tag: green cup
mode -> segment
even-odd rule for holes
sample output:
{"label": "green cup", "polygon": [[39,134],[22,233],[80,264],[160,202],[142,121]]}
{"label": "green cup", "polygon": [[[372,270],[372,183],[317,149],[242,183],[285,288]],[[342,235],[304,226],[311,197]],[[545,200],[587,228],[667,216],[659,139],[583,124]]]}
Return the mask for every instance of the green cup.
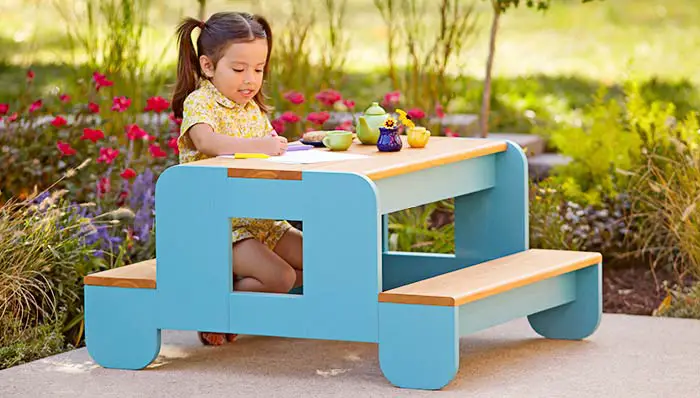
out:
{"label": "green cup", "polygon": [[348,149],[352,145],[353,139],[352,133],[348,131],[338,130],[334,130],[327,133],[323,140],[323,144],[331,150],[334,151],[343,151]]}

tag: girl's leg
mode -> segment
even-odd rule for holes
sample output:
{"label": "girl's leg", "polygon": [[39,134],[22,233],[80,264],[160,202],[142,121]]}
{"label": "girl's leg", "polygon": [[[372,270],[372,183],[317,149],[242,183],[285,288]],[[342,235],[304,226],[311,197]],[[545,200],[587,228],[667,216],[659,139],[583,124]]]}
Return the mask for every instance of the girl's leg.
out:
{"label": "girl's leg", "polygon": [[246,239],[233,244],[233,261],[234,273],[241,278],[234,282],[234,290],[239,291],[286,293],[294,286],[296,279],[296,274],[293,267],[276,253],[256,239]]}
{"label": "girl's leg", "polygon": [[302,232],[295,228],[287,230],[274,248],[274,252],[294,268],[296,275],[296,282],[294,287],[298,287],[302,285],[303,281],[302,274],[303,276],[303,245]]}

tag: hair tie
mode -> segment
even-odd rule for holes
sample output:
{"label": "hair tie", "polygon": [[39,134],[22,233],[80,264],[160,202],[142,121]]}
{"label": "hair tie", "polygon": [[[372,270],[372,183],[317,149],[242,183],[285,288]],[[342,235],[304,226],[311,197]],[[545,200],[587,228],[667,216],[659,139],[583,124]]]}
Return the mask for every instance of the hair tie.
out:
{"label": "hair tie", "polygon": [[206,24],[204,21],[200,21],[199,26],[199,28],[203,30],[205,28]]}

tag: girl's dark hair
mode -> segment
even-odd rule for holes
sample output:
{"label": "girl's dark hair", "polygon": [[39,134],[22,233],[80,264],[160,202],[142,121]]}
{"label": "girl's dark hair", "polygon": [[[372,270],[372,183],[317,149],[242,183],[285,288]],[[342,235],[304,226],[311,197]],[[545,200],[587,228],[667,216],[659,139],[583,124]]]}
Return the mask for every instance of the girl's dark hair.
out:
{"label": "girl's dark hair", "polygon": [[[205,54],[216,65],[221,58],[228,45],[235,42],[249,42],[258,39],[266,39],[268,48],[263,74],[263,84],[268,75],[270,54],[272,49],[272,33],[269,24],[263,17],[246,13],[234,12],[221,12],[212,15],[205,23],[193,18],[185,18],[177,28],[177,34],[179,50],[177,73],[177,81],[172,100],[172,109],[176,117],[182,118],[184,101],[189,94],[197,89],[199,79],[205,79],[206,77],[201,69],[198,57]],[[262,111],[266,113],[270,110],[264,102],[264,95],[261,89],[253,98]],[[196,44],[196,52],[192,42],[192,31],[198,27],[202,30]]]}

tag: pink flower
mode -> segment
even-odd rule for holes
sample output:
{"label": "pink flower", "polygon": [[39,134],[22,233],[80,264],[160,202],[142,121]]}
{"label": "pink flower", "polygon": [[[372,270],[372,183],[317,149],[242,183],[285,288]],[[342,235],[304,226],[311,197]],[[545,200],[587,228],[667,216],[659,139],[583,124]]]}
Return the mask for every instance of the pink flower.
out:
{"label": "pink flower", "polygon": [[147,136],[147,133],[136,124],[126,125],[126,133],[129,140],[132,140],[141,139]]}
{"label": "pink flower", "polygon": [[61,116],[59,115],[60,116],[56,116],[51,122],[51,124],[55,127],[59,128],[64,126],[67,124],[67,120]]}
{"label": "pink flower", "polygon": [[152,157],[157,159],[158,158],[163,158],[167,157],[167,153],[157,144],[151,144],[149,147],[149,151]]}
{"label": "pink flower", "polygon": [[155,96],[148,99],[147,104],[144,110],[145,112],[152,111],[157,113],[161,113],[169,108],[170,104],[167,100],[159,96]]}
{"label": "pink flower", "polygon": [[271,125],[272,125],[277,134],[283,134],[285,130],[285,125],[284,121],[278,118],[271,121]]}
{"label": "pink flower", "polygon": [[315,97],[318,101],[327,106],[331,107],[338,101],[342,100],[342,95],[336,90],[329,89],[319,92]]}
{"label": "pink flower", "polygon": [[66,94],[63,94],[59,96],[59,100],[64,103],[68,103],[70,102],[71,98],[70,96]]}
{"label": "pink flower", "polygon": [[307,117],[307,120],[312,123],[318,125],[322,125],[330,118],[330,114],[325,111],[321,111],[323,112],[314,112],[310,113]]}
{"label": "pink flower", "polygon": [[100,153],[99,157],[97,159],[97,163],[103,163],[110,164],[117,158],[119,154],[119,150],[118,149],[106,148],[100,148],[99,154]]}
{"label": "pink flower", "polygon": [[399,104],[401,97],[401,95],[399,91],[395,91],[385,94],[384,99],[382,103],[384,105],[395,105]]}
{"label": "pink flower", "polygon": [[99,113],[100,109],[98,104],[91,102],[90,102],[87,107],[89,112],[94,113]]}
{"label": "pink flower", "polygon": [[31,104],[28,110],[31,114],[32,113],[42,108],[43,104],[43,102],[40,98],[39,100],[37,100]]}
{"label": "pink flower", "polygon": [[344,100],[343,103],[348,109],[354,109],[356,104],[355,105],[355,101],[349,100]]}
{"label": "pink flower", "polygon": [[304,103],[305,99],[302,93],[295,91],[289,91],[291,92],[287,92],[284,96],[285,99],[296,105]]}
{"label": "pink flower", "polygon": [[456,132],[454,132],[449,128],[445,128],[445,136],[450,137],[457,137],[461,136]]}
{"label": "pink flower", "polygon": [[97,129],[93,129],[85,128],[83,131],[83,135],[80,140],[89,140],[95,143],[99,140],[104,138],[104,134],[101,130]]}
{"label": "pink flower", "polygon": [[10,123],[16,121],[18,118],[18,113],[16,112],[6,118],[6,123]]}
{"label": "pink flower", "polygon": [[125,111],[130,107],[131,103],[131,99],[128,98],[124,96],[118,96],[113,98],[113,105],[111,109],[113,111],[119,112],[123,112]]}
{"label": "pink flower", "polygon": [[132,168],[127,168],[119,175],[123,178],[128,180],[131,179],[135,178],[137,174],[136,173]]}
{"label": "pink flower", "polygon": [[98,90],[102,87],[104,87],[113,86],[113,82],[107,79],[106,76],[97,72],[93,72],[93,81],[95,82],[95,86],[96,90]]}
{"label": "pink flower", "polygon": [[182,123],[182,118],[179,118],[175,117],[174,113],[171,112],[169,116],[169,119],[174,122],[177,126],[180,126]]}
{"label": "pink flower", "polygon": [[174,137],[168,140],[168,147],[170,147],[176,155],[179,154],[179,149],[177,141],[178,140],[177,137]]}
{"label": "pink flower", "polygon": [[58,149],[61,154],[61,156],[71,156],[77,154],[76,150],[71,147],[70,144],[59,140],[56,145]]}
{"label": "pink flower", "polygon": [[9,104],[4,103],[0,103],[0,116],[5,115],[8,113],[9,109]]}
{"label": "pink flower", "polygon": [[408,117],[413,120],[414,119],[421,119],[425,117],[425,113],[422,109],[418,108],[413,108],[411,109],[410,109],[406,112]]}
{"label": "pink flower", "polygon": [[282,114],[280,118],[283,122],[288,123],[295,123],[300,121],[301,119],[297,114],[291,111],[287,111]]}
{"label": "pink flower", "polygon": [[106,177],[100,178],[97,183],[97,189],[99,196],[99,197],[103,197],[103,195],[111,190],[111,183],[109,178]]}
{"label": "pink flower", "polygon": [[441,104],[437,104],[435,108],[435,110],[437,117],[441,119],[445,117],[445,115],[443,107]]}
{"label": "pink flower", "polygon": [[346,121],[345,121],[338,126],[338,129],[343,130],[349,131],[353,131],[353,125],[352,121],[348,120]]}
{"label": "pink flower", "polygon": [[34,79],[35,75],[35,74],[31,69],[27,71],[26,76],[26,77],[28,81],[32,81]]}

